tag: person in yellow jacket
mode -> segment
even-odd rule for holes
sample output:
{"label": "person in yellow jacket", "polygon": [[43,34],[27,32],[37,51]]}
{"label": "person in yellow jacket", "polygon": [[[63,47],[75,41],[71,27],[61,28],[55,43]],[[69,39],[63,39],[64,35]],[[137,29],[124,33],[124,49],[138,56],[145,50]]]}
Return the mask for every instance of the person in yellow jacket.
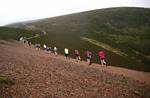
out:
{"label": "person in yellow jacket", "polygon": [[65,47],[64,51],[66,58],[68,58],[69,52],[70,51],[66,48]]}

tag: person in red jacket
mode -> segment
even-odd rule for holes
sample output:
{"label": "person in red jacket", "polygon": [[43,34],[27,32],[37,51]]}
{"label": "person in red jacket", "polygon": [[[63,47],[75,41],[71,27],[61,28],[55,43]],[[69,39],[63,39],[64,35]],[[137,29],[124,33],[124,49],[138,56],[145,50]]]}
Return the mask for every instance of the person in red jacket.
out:
{"label": "person in red jacket", "polygon": [[98,54],[99,57],[101,62],[101,65],[106,65],[105,59],[105,55],[104,51],[99,51]]}
{"label": "person in red jacket", "polygon": [[91,60],[92,54],[91,52],[87,50],[85,54],[86,58],[87,61],[89,65],[91,64]]}

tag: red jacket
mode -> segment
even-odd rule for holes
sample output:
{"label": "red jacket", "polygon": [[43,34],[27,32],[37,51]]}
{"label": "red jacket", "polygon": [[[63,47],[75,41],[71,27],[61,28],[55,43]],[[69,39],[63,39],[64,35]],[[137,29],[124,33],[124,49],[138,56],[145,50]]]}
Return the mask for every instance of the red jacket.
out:
{"label": "red jacket", "polygon": [[105,53],[103,51],[99,51],[98,54],[98,55],[100,59],[104,59],[105,57]]}
{"label": "red jacket", "polygon": [[89,51],[88,51],[85,53],[86,57],[89,57],[93,54]]}

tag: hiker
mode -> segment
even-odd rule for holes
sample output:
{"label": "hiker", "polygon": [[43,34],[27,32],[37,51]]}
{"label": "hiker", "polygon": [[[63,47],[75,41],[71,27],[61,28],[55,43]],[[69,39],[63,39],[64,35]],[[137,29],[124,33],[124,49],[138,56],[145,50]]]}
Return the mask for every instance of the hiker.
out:
{"label": "hiker", "polygon": [[91,52],[87,50],[85,54],[86,58],[87,61],[89,65],[91,65],[91,61],[92,53]]}
{"label": "hiker", "polygon": [[20,37],[19,41],[23,41],[23,37]]}
{"label": "hiker", "polygon": [[26,37],[23,37],[23,43],[25,44],[27,42]]}
{"label": "hiker", "polygon": [[32,42],[31,44],[31,41],[28,41],[28,46],[31,46]]}
{"label": "hiker", "polygon": [[53,49],[52,51],[52,47],[49,47],[49,53],[52,53]]}
{"label": "hiker", "polygon": [[47,47],[47,52],[50,53],[53,51],[52,48],[53,47]]}
{"label": "hiker", "polygon": [[44,50],[48,49],[47,48],[46,44],[44,44],[43,47]]}
{"label": "hiker", "polygon": [[79,59],[80,61],[81,59],[80,54],[78,50],[76,49],[74,52],[76,57],[77,63]]}
{"label": "hiker", "polygon": [[106,65],[107,67],[105,60],[105,55],[104,51],[99,51],[98,54],[99,58],[101,62],[101,65]]}
{"label": "hiker", "polygon": [[69,52],[69,51],[66,47],[64,50],[66,58],[68,58]]}
{"label": "hiker", "polygon": [[49,53],[50,53],[50,49],[47,45],[46,51]]}
{"label": "hiker", "polygon": [[35,44],[35,48],[38,50],[40,50],[41,46],[40,44]]}
{"label": "hiker", "polygon": [[24,37],[20,37],[19,41],[23,43],[24,45]]}
{"label": "hiker", "polygon": [[57,47],[54,47],[54,54],[57,56],[58,55],[57,50],[58,50]]}

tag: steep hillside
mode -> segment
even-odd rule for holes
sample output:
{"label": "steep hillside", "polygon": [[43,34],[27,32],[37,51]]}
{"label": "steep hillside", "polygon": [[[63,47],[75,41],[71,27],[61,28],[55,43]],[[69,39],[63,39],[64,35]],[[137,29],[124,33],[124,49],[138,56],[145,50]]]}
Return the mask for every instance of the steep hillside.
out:
{"label": "steep hillside", "polygon": [[120,66],[133,69],[139,70],[150,71],[150,51],[149,53],[150,47],[150,9],[142,8],[107,8],[109,9],[104,9],[96,10],[80,13],[62,16],[58,17],[43,19],[35,21],[19,23],[8,25],[11,27],[16,27],[28,29],[33,30],[44,30],[48,32],[48,35],[40,38],[34,39],[32,40],[34,43],[41,42],[41,44],[45,43],[49,45],[50,46],[56,46],[59,48],[59,52],[62,53],[64,48],[67,47],[73,52],[74,49],[79,49],[81,52],[83,57],[85,49],[86,50],[91,50],[93,53],[93,62],[99,62],[97,58],[97,51],[100,50],[105,50],[106,52],[107,58],[107,62],[111,65]]}
{"label": "steep hillside", "polygon": [[93,64],[89,66],[85,61],[77,62],[73,59],[67,59],[63,56],[59,55],[55,56],[51,52],[50,54],[43,51],[39,51],[32,47],[29,47],[28,45],[17,42],[13,42],[0,41],[0,49],[1,53],[0,58],[0,98],[150,98],[150,73],[144,72],[135,71],[122,68],[113,67],[109,66],[108,67],[102,66],[98,64]]}

